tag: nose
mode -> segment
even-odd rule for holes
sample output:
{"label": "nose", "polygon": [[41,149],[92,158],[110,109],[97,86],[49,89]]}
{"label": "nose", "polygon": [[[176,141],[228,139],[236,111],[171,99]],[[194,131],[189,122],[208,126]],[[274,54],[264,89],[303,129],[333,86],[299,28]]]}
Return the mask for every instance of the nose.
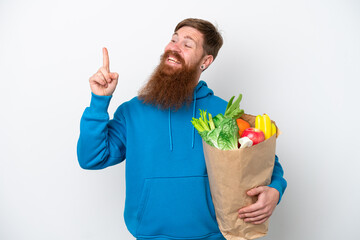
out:
{"label": "nose", "polygon": [[181,50],[178,44],[179,43],[171,42],[170,42],[165,49],[165,50],[169,50],[171,51],[178,52],[178,54]]}

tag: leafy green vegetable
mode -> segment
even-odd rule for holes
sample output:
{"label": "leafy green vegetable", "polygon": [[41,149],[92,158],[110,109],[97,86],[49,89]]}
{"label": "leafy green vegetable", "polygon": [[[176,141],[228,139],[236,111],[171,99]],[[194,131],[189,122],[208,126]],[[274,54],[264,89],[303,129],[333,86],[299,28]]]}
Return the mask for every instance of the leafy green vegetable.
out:
{"label": "leafy green vegetable", "polygon": [[224,150],[237,149],[238,147],[238,127],[236,123],[236,120],[232,119],[225,119],[227,120],[223,121],[220,127],[221,130],[219,134],[218,140],[218,144],[219,148]]}
{"label": "leafy green vegetable", "polygon": [[237,141],[238,137],[238,128],[235,120],[233,119],[224,119],[224,120],[220,126],[210,131],[205,131],[199,132],[200,136],[204,139],[204,141],[210,145],[219,149],[226,150],[237,149],[238,147]]}
{"label": "leafy green vegetable", "polygon": [[233,102],[235,95],[230,99],[225,111],[224,115],[220,113],[214,117],[206,111],[200,110],[200,119],[192,118],[191,122],[198,131],[203,140],[208,144],[219,149],[225,150],[238,149],[238,127],[236,123],[236,119],[240,117],[244,113],[244,109],[240,109],[240,102],[242,98],[242,94],[240,94],[238,98]]}
{"label": "leafy green vegetable", "polygon": [[211,130],[215,129],[215,125],[212,118],[212,116],[209,112],[208,116],[209,114],[209,122],[210,128]]}
{"label": "leafy green vegetable", "polygon": [[217,127],[218,127],[223,120],[224,119],[224,115],[220,113],[213,118],[213,120],[216,128]]}
{"label": "leafy green vegetable", "polygon": [[208,131],[209,131],[215,128],[214,122],[213,122],[211,114],[209,114],[209,120],[207,120],[207,115],[206,117],[207,111],[200,110],[200,116],[202,116],[198,119],[194,118],[192,118],[192,121],[191,121],[194,126],[199,132]]}
{"label": "leafy green vegetable", "polygon": [[225,111],[224,117],[227,118],[231,118],[236,119],[240,117],[244,112],[244,110],[242,109],[240,109],[240,102],[242,98],[242,94],[240,94],[237,100],[233,103],[233,100],[235,96],[232,97],[229,102]]}

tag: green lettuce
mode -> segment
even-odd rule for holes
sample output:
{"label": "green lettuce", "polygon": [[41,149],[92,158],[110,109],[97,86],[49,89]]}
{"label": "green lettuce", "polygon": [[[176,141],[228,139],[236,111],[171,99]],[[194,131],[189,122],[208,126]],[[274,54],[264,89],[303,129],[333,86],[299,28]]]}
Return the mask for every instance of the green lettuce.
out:
{"label": "green lettuce", "polygon": [[240,102],[242,98],[241,93],[238,98],[233,102],[235,96],[232,97],[228,103],[224,115],[220,113],[213,118],[212,115],[205,110],[200,110],[200,119],[192,118],[191,122],[198,131],[203,140],[208,144],[219,149],[224,150],[238,149],[238,132],[239,130],[235,120],[240,117],[244,113],[244,109],[240,109]]}

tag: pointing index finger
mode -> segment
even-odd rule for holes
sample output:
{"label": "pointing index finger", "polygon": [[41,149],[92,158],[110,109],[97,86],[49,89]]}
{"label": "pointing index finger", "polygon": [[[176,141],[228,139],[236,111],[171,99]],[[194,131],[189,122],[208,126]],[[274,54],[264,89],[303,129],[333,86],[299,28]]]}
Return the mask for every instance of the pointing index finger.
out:
{"label": "pointing index finger", "polygon": [[103,67],[109,72],[110,72],[109,65],[109,57],[107,49],[104,47],[103,50]]}

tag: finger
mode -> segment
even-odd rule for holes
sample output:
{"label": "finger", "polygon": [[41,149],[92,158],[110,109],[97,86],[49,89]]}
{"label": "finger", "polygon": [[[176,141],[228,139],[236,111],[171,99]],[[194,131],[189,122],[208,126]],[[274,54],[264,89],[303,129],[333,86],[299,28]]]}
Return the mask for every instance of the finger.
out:
{"label": "finger", "polygon": [[266,217],[263,219],[252,223],[255,224],[261,224],[265,222],[265,221],[269,219],[269,217]]}
{"label": "finger", "polygon": [[116,81],[119,77],[119,74],[115,72],[111,73],[110,72],[110,76],[113,80],[116,79]]}
{"label": "finger", "polygon": [[105,80],[109,83],[110,83],[112,79],[111,78],[109,72],[107,72],[107,70],[103,67],[98,70],[102,73],[102,74]]}
{"label": "finger", "polygon": [[104,47],[103,50],[103,67],[109,72],[110,72],[109,65],[109,57],[108,53],[107,48]]}
{"label": "finger", "polygon": [[265,190],[262,186],[261,187],[257,187],[249,190],[248,192],[247,190],[247,194],[250,196],[254,196],[258,195]]}
{"label": "finger", "polygon": [[263,209],[260,210],[248,213],[245,213],[239,214],[239,218],[243,219],[247,218],[251,218],[266,214],[266,211]]}
{"label": "finger", "polygon": [[94,74],[89,80],[91,84],[97,84],[105,86],[107,83],[102,74],[98,72],[99,73]]}
{"label": "finger", "polygon": [[246,207],[242,208],[237,212],[240,214],[242,214],[249,213],[261,210],[264,206],[260,202],[256,202],[256,203],[250,205]]}
{"label": "finger", "polygon": [[101,72],[98,72],[95,77],[95,80],[97,80],[97,82],[103,85],[105,85],[107,82],[104,76]]}
{"label": "finger", "polygon": [[251,223],[260,222],[263,220],[268,218],[268,216],[264,214],[262,215],[260,215],[256,217],[250,218],[245,218],[244,221],[245,222]]}

